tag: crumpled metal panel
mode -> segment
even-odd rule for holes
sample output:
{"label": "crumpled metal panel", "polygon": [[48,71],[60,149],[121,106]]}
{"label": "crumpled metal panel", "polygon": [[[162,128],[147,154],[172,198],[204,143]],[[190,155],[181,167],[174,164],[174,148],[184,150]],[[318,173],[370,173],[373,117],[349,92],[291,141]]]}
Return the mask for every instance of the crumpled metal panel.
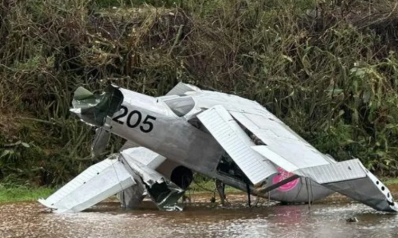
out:
{"label": "crumpled metal panel", "polygon": [[325,165],[316,166],[302,169],[301,170],[304,174],[311,178],[315,181],[321,184],[337,182],[347,180],[362,178],[366,177],[366,170],[358,159],[354,159],[352,160],[344,161],[342,162]]}
{"label": "crumpled metal panel", "polygon": [[277,172],[276,168],[272,164],[257,153],[244,141],[243,136],[248,136],[238,132],[242,130],[233,118],[229,114],[223,106],[215,106],[198,115],[199,120],[201,121],[213,136],[250,180],[254,184],[258,184]]}
{"label": "crumpled metal panel", "polygon": [[111,133],[104,128],[105,127],[99,127],[101,128],[97,128],[96,131],[95,135],[91,148],[92,157],[97,157],[101,155],[104,151],[106,148],[108,144],[110,139]]}
{"label": "crumpled metal panel", "polygon": [[151,198],[155,203],[160,210],[171,211],[182,211],[183,207],[178,204],[178,201],[184,193],[185,191],[173,183],[169,181],[163,181],[165,182],[157,183],[153,184],[151,187],[147,187],[148,194],[152,197]]}
{"label": "crumpled metal panel", "polygon": [[166,160],[166,158],[146,148],[142,147],[138,147],[125,150],[121,152],[122,157],[121,158],[127,165],[141,177],[145,185],[148,192],[152,199],[156,204],[159,209],[169,211],[180,211],[183,209],[177,203],[179,199],[185,191],[170,181],[164,178],[164,176],[159,173],[155,170],[158,166]]}
{"label": "crumpled metal panel", "polygon": [[265,143],[268,149],[299,169],[321,165],[329,164],[329,162],[322,153],[318,151],[304,140],[293,132],[285,125],[273,116],[269,116],[257,114],[253,114],[235,111],[230,111],[231,115],[240,123],[256,136],[264,143]]}
{"label": "crumpled metal panel", "polygon": [[151,169],[155,169],[167,159],[157,153],[156,153],[151,150],[144,147],[138,147],[134,148],[131,148],[123,150],[121,152],[126,158],[131,167],[136,166],[134,165],[138,163],[137,162],[142,165],[139,167],[141,167],[145,166]]}
{"label": "crumpled metal panel", "polygon": [[166,158],[150,150],[143,147],[134,148],[125,150],[121,152],[122,158],[135,172],[139,174],[139,175],[148,186],[153,186],[151,185],[157,182],[163,182],[164,180],[163,176],[156,171],[155,170]]}
{"label": "crumpled metal panel", "polygon": [[82,87],[80,87],[75,91],[74,96],[72,103],[73,108],[70,109],[70,111],[78,116],[82,121],[91,126],[95,126],[102,127],[104,124],[107,116],[111,116],[120,109],[120,107],[124,99],[122,92],[114,85],[109,85],[105,90],[104,94],[94,94]]}
{"label": "crumpled metal panel", "polygon": [[55,212],[78,212],[90,207],[107,198],[137,183],[129,172],[128,172],[120,161],[116,159],[107,159],[90,167],[45,200],[43,199],[39,199],[40,203],[49,208],[55,209]]}
{"label": "crumpled metal panel", "polygon": [[123,208],[131,209],[138,208],[145,196],[145,187],[143,183],[139,178],[134,181],[138,184],[129,187],[120,192],[117,196]]}

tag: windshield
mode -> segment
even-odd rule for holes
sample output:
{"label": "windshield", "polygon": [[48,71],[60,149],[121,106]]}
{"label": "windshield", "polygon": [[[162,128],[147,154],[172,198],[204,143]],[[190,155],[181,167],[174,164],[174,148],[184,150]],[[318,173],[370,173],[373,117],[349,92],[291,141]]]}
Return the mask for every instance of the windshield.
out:
{"label": "windshield", "polygon": [[194,107],[195,105],[195,101],[190,97],[178,97],[180,98],[176,98],[167,100],[164,101],[169,108],[178,116],[181,117],[185,115],[191,111]]}

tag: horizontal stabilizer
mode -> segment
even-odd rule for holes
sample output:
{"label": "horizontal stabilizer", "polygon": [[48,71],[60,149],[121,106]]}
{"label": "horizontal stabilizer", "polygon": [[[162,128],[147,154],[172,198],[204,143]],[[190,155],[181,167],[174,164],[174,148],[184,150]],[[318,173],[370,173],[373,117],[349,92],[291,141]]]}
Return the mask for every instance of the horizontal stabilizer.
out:
{"label": "horizontal stabilizer", "polygon": [[220,106],[215,106],[198,115],[199,120],[201,121],[213,136],[250,180],[254,185],[258,184],[277,172],[276,168],[272,164],[272,163],[264,158],[259,154],[255,152],[245,140],[244,137],[248,137],[224,107]]}
{"label": "horizontal stabilizer", "polygon": [[39,199],[39,202],[45,206],[56,210],[56,212],[78,212],[90,207],[107,198],[135,184],[136,183],[132,176],[118,159],[106,159],[106,160],[91,166],[48,198],[46,199]]}

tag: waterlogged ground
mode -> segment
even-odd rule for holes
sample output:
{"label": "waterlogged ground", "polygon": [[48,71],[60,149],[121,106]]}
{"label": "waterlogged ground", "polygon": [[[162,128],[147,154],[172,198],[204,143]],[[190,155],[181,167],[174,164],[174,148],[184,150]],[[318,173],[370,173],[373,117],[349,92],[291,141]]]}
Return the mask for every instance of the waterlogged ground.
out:
{"label": "waterlogged ground", "polygon": [[[246,207],[246,196],[241,194],[228,195],[231,206],[222,208],[215,204],[210,203],[211,194],[194,196],[183,212],[160,212],[147,200],[139,210],[127,211],[120,209],[118,202],[104,202],[88,211],[75,214],[60,214],[50,213],[36,202],[0,204],[0,237],[163,237],[226,237],[230,238],[237,237],[247,238],[252,237],[320,237],[324,238],[333,237],[339,238],[362,237],[398,237],[398,215],[384,214],[360,204],[354,203],[339,196],[333,196],[325,201],[312,205],[309,209],[308,205],[294,205],[284,206],[271,204],[264,199],[258,201],[257,207],[250,208]],[[355,216],[359,221],[352,223],[345,220]]]}

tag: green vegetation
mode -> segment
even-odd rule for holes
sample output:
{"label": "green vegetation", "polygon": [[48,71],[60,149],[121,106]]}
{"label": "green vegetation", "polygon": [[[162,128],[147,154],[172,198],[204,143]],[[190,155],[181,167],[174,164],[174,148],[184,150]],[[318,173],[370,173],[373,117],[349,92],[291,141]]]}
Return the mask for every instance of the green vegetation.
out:
{"label": "green vegetation", "polygon": [[[213,180],[202,180],[204,181],[196,182],[192,183],[190,187],[189,186],[188,194],[189,192],[198,193],[213,193],[217,194],[217,191],[215,185],[215,181]],[[228,193],[233,193],[242,192],[242,191],[233,187],[226,185],[225,188],[225,192]]]}
{"label": "green vegetation", "polygon": [[387,185],[394,185],[398,184],[398,178],[386,178],[381,180],[385,182],[382,182]]}
{"label": "green vegetation", "polygon": [[156,7],[173,7],[180,6],[184,2],[181,0],[95,0],[91,2],[93,3],[92,4],[99,8],[116,7],[135,7],[145,5],[150,5]]}
{"label": "green vegetation", "polygon": [[[283,1],[221,0],[139,1],[117,0],[56,0],[38,1],[34,0],[16,1],[0,0],[0,180],[8,184],[57,185],[65,182],[96,161],[90,157],[90,146],[93,130],[69,115],[69,107],[73,90],[81,85],[91,90],[101,90],[110,82],[151,95],[163,95],[179,81],[195,84],[206,89],[213,89],[235,94],[255,100],[261,103],[322,152],[330,154],[339,161],[357,157],[371,170],[383,176],[397,176],[398,132],[398,75],[397,36],[398,8],[395,0],[366,1],[360,0],[344,1],[289,0]],[[121,141],[115,138],[107,152],[116,151]]]}
{"label": "green vegetation", "polygon": [[29,201],[35,201],[40,198],[45,198],[49,196],[50,194],[54,192],[54,189],[44,187],[38,188],[31,188],[23,186],[14,186],[11,188],[6,188],[0,184],[0,203],[10,202]]}
{"label": "green vegetation", "polygon": [[[45,198],[52,194],[57,189],[46,187],[37,187],[15,186],[16,185],[9,186],[5,186],[0,183],[0,203],[16,202],[35,201],[40,198]],[[204,180],[196,182],[192,183],[192,184],[186,194],[210,193],[217,197],[218,195],[215,186],[214,180]],[[398,178],[384,178],[382,180],[384,184],[389,185],[398,185]],[[226,195],[233,193],[242,193],[242,191],[232,187],[226,185],[225,189]]]}
{"label": "green vegetation", "polygon": [[[31,187],[18,185],[14,185],[0,184],[0,203],[16,202],[35,201],[40,198],[45,198],[52,194],[57,189],[46,187]],[[208,180],[204,181],[201,181],[197,183],[193,183],[189,189],[188,193],[216,193],[214,180]],[[225,191],[228,193],[232,193],[241,192],[241,191],[227,185]],[[398,182],[393,182],[398,184]]]}

